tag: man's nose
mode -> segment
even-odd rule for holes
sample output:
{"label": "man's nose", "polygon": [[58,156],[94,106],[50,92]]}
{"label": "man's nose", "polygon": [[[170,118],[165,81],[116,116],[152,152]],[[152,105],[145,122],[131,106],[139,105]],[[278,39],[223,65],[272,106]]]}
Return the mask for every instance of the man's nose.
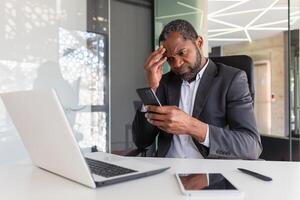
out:
{"label": "man's nose", "polygon": [[184,62],[183,61],[181,58],[175,57],[174,59],[173,66],[174,68],[178,68],[182,66]]}

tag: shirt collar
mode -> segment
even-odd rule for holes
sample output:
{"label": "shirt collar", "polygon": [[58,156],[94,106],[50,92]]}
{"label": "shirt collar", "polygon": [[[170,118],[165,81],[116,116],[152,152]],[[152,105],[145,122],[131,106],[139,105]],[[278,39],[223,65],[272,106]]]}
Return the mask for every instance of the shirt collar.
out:
{"label": "shirt collar", "polygon": [[209,63],[209,59],[208,58],[204,66],[203,67],[198,73],[196,77],[196,81],[200,79],[202,79],[200,78],[204,75],[203,74]]}

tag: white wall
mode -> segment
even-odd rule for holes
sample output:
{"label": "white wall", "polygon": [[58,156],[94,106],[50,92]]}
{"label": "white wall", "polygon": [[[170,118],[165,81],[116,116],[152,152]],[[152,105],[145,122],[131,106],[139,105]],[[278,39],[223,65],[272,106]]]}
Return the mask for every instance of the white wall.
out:
{"label": "white wall", "polygon": [[[151,9],[149,8],[130,4],[115,0],[111,0],[111,82],[111,122],[112,150],[119,150],[125,148],[125,126],[132,123],[135,113],[133,105],[133,100],[139,100],[135,90],[136,88],[145,86],[144,79],[144,73],[143,69],[144,63],[148,55],[150,54],[152,45],[151,14]],[[128,133],[131,137],[131,132]]]}

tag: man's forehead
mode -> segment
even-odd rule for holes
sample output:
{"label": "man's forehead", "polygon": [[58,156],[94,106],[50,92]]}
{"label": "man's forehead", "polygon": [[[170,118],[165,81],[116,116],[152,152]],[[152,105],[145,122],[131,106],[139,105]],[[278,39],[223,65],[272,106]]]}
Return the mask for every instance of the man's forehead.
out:
{"label": "man's forehead", "polygon": [[181,34],[174,32],[175,33],[171,33],[166,39],[166,40],[161,42],[161,44],[166,50],[166,54],[175,53],[186,45],[186,41],[181,35]]}
{"label": "man's forehead", "polygon": [[185,46],[181,45],[177,45],[171,46],[173,47],[163,45],[164,48],[166,49],[165,54],[172,54],[176,53]]}
{"label": "man's forehead", "polygon": [[165,56],[169,56],[170,55],[175,54],[182,49],[186,48],[187,44],[187,40],[185,40],[182,38],[175,38],[171,40],[166,39],[168,40],[165,41],[160,43],[162,44],[161,45],[166,49]]}

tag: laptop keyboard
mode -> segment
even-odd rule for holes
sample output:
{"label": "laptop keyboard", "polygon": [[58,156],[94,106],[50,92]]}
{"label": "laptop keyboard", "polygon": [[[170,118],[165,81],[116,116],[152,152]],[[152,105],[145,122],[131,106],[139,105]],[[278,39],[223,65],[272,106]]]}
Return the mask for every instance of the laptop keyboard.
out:
{"label": "laptop keyboard", "polygon": [[122,167],[104,162],[98,160],[94,160],[89,158],[85,158],[86,161],[92,173],[106,178],[112,177],[116,176],[130,173],[137,172],[137,171]]}

